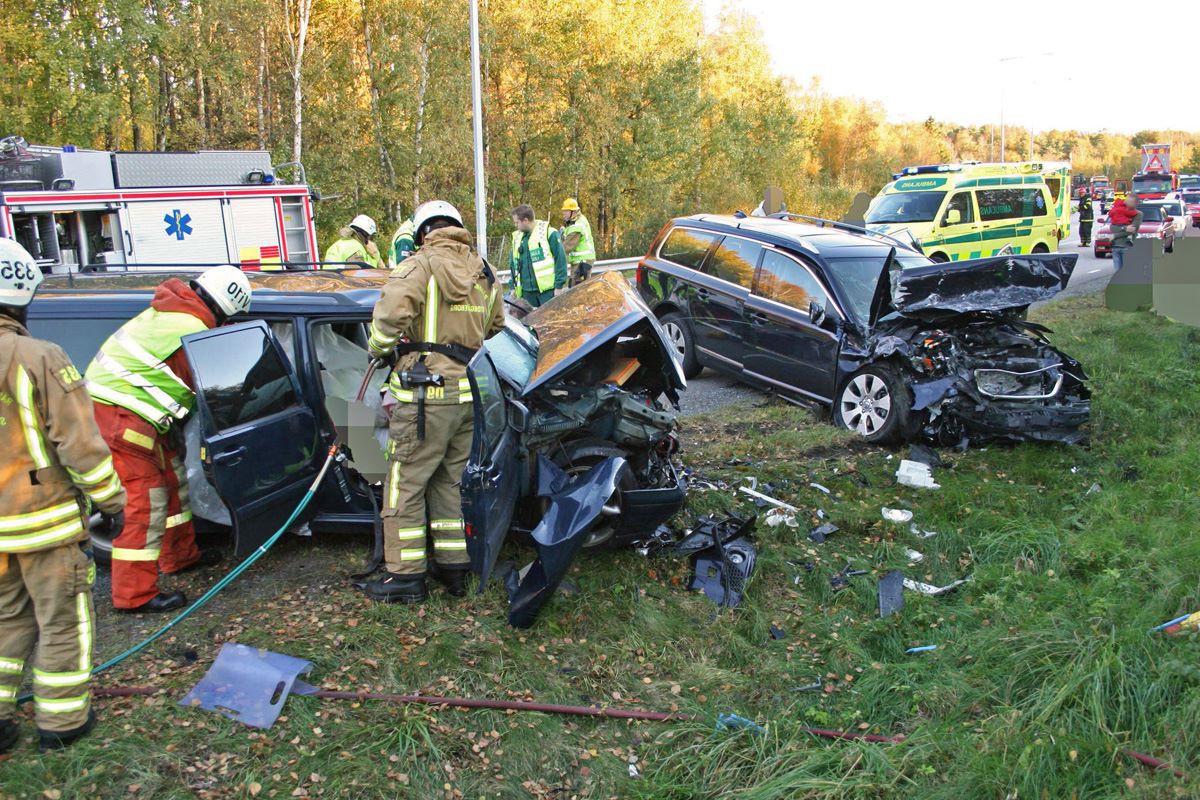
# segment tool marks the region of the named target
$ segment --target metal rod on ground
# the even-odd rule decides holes
[[[470,0],[470,31],[472,86],[473,136],[475,183],[476,248],[484,258],[488,258],[484,160],[480,42],[478,0]]]

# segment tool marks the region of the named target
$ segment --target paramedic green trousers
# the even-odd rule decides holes
[[[92,591],[95,575],[94,561],[79,543],[69,543],[48,550],[0,554],[0,642],[0,719],[15,719],[17,697],[27,659],[31,660],[36,727],[48,732],[69,732],[85,724],[89,716],[94,620]]]
[[[385,563],[388,572],[403,575],[421,575],[426,572],[427,542],[431,543],[434,562],[444,566],[466,566],[469,562],[463,525],[460,482],[468,457],[473,437],[473,407],[471,403],[425,405],[425,439],[417,439],[417,404],[403,402],[395,406],[391,415],[387,477],[385,481],[383,518],[385,541]]]

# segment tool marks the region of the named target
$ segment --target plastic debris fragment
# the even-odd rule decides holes
[[[927,465],[916,461],[901,460],[895,475],[899,484],[916,488],[939,489],[940,485],[933,480],[931,468]]]
[[[883,520],[899,524],[910,523],[913,518],[913,511],[905,509],[894,509],[886,507],[882,507],[881,512]]]

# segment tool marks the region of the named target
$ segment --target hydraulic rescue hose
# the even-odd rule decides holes
[[[243,573],[266,553],[290,527],[303,512],[312,499],[336,457],[339,449],[336,443],[329,447],[327,456],[320,470],[299,503],[288,518],[275,533],[250,555],[201,596],[165,625],[144,640],[92,669],[92,675],[100,674],[143,650],[202,607]],[[26,702],[33,697],[29,694],[18,698],[18,702]]]

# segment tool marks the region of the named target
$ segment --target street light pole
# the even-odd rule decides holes
[[[486,259],[488,255],[487,222],[483,133],[480,42],[478,6],[478,0],[470,0],[470,34],[472,81],[473,137],[475,184],[476,249]]]
[[[1056,54],[1052,52],[1045,52],[1040,54],[1011,56],[998,58],[997,63],[1002,65],[1001,74],[1001,106],[1000,110],[1001,140],[1000,162],[1006,162],[1006,134],[1004,117],[1005,105],[1005,95],[1007,74],[1003,67],[1007,63],[1029,59],[1052,57]],[[1032,122],[1029,126],[1030,135],[1029,142],[1029,161],[1033,160],[1033,149]]]

